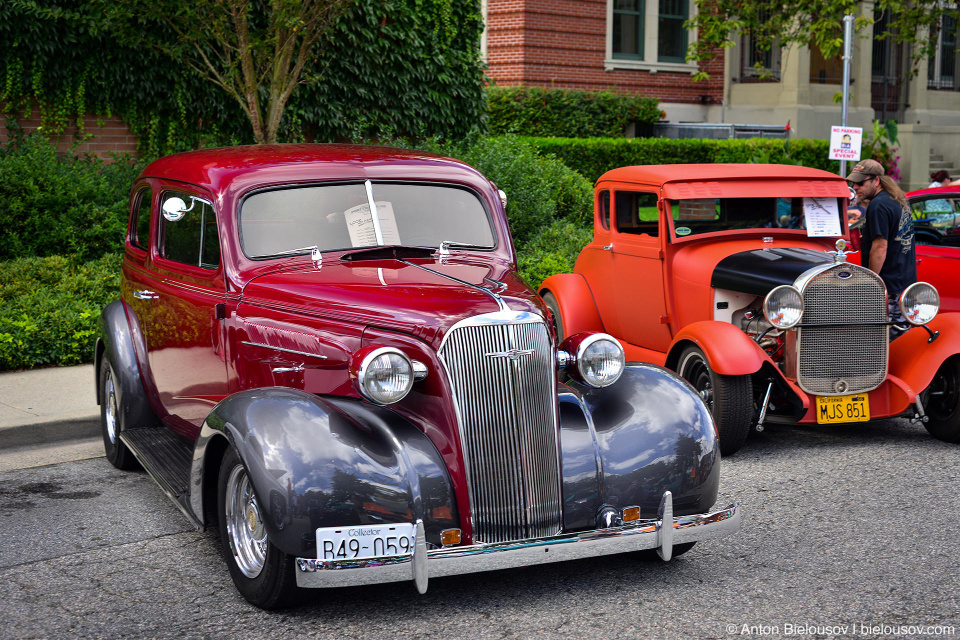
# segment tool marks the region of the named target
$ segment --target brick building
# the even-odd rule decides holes
[[[77,130],[76,121],[72,120],[63,133],[57,137],[58,150],[66,151],[72,148],[79,154],[91,153],[105,158],[114,153],[135,155],[137,151],[137,139],[125,122],[118,117],[99,117],[89,114],[83,121],[84,141],[77,145]],[[32,109],[30,117],[17,120],[26,135],[36,132],[41,123],[37,107]],[[9,138],[5,123],[0,119],[0,144],[6,144]]]
[[[694,35],[681,27],[697,8],[691,0],[485,0],[483,6],[486,29],[482,46],[489,67],[488,73],[499,86],[523,85],[590,90],[604,90],[657,97],[671,121],[708,121],[710,108],[720,106],[723,95],[723,56],[703,67],[712,76],[708,81],[694,82],[692,76],[699,67],[684,60],[687,44]]]

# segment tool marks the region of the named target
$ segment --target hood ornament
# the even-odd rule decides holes
[[[846,256],[847,254],[846,249],[848,246],[848,242],[841,238],[836,241],[836,252],[827,252],[834,256],[834,263],[841,263],[846,262]]]

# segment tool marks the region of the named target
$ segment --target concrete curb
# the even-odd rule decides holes
[[[0,450],[29,447],[52,444],[60,444],[66,442],[97,438],[101,436],[100,417],[46,422],[5,427],[0,432]]]

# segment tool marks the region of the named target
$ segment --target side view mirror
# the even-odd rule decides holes
[[[180,197],[170,197],[162,204],[163,215],[165,219],[171,222],[180,221],[188,210],[185,203]]]
[[[500,198],[503,209],[505,210],[507,205],[507,196],[505,192],[501,189],[498,189],[498,193]]]

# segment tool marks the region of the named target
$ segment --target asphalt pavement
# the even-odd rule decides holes
[[[0,470],[14,468],[13,464],[21,468],[41,464],[93,457],[103,453],[99,424],[100,412],[95,397],[94,365],[69,366],[0,373]]]

